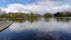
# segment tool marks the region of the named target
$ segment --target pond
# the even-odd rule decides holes
[[[4,30],[0,32],[0,40],[71,40],[71,18],[40,18],[42,19],[33,20],[29,20],[18,22],[13,22],[13,24],[11,26]]]

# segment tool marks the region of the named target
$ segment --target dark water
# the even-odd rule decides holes
[[[71,40],[71,18],[40,18],[42,19],[34,20],[30,20],[19,22],[15,22],[8,28],[0,32],[0,40]]]

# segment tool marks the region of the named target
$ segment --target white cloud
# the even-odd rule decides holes
[[[7,11],[5,12],[11,12],[9,11],[14,12],[24,12],[22,11],[31,12],[40,12],[46,8],[41,7],[41,5],[32,4],[32,5],[29,4],[25,5],[17,3],[13,4],[9,4],[7,8],[3,9]]]
[[[65,2],[68,0],[62,0],[64,1],[59,0],[61,1],[57,0],[35,0],[37,1],[32,4],[24,4],[26,5],[18,3],[8,4],[7,8],[2,9],[5,10],[7,12],[33,12],[40,13],[44,13],[48,12],[53,13],[60,11],[71,11],[71,8],[70,3]]]

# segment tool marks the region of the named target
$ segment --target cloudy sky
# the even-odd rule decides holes
[[[59,12],[64,11],[71,11],[71,0],[0,0],[0,9],[1,9],[7,12],[24,12],[28,13],[28,12],[41,13],[41,14],[44,13],[48,12],[51,13]]]

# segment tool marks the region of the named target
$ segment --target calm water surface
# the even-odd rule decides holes
[[[40,18],[42,19],[34,20],[28,20],[20,22],[13,22],[13,24],[8,28],[0,32],[0,40],[71,40],[71,18]]]

